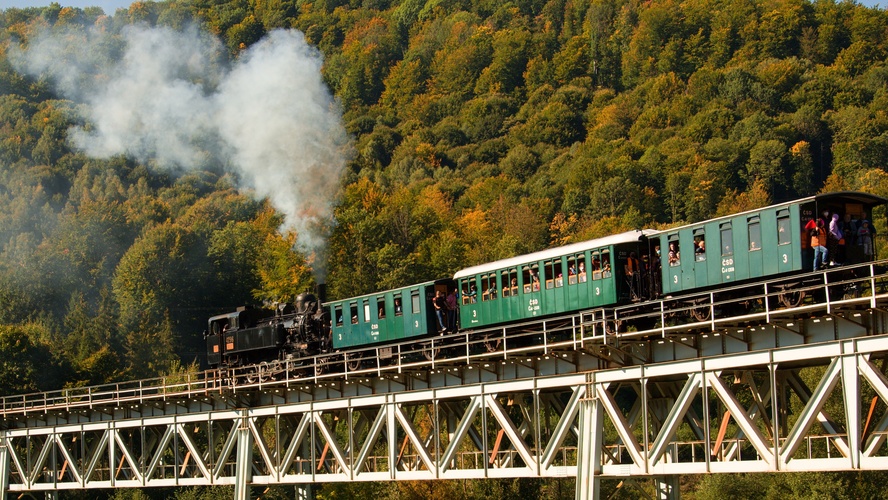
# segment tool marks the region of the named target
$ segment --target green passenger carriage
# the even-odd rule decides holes
[[[460,291],[459,309],[461,329],[476,328],[582,309],[611,305],[632,299],[633,283],[626,271],[627,260],[633,252],[637,258],[647,253],[649,231],[630,231],[625,233],[556,248],[476,266],[459,271],[455,275]]]
[[[331,323],[332,343],[334,348],[338,349],[401,341],[437,333],[438,327],[432,300],[438,290],[445,292],[453,288],[451,279],[441,279],[390,290],[326,303]]]
[[[662,258],[662,294],[669,295],[752,279],[813,270],[813,256],[806,225],[825,210],[828,214],[850,215],[853,219],[861,220],[869,216],[873,207],[884,204],[886,200],[878,196],[856,192],[839,192],[813,196],[684,226],[660,232],[653,240],[659,247]],[[845,245],[846,263],[858,263],[866,260],[858,245]],[[670,259],[670,252],[676,252],[678,259]]]

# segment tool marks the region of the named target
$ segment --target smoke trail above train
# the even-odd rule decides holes
[[[128,26],[115,35],[97,27],[44,31],[28,41],[27,47],[11,53],[17,71],[50,81],[61,95],[78,103],[84,123],[68,130],[72,146],[97,159],[125,155],[153,167],[176,173],[221,166],[259,199],[266,199],[285,217],[283,230],[296,230],[301,249],[308,254],[322,255],[325,241],[324,229],[332,222],[333,205],[340,178],[349,154],[349,141],[341,120],[341,111],[321,76],[322,56],[296,30],[275,30],[229,62],[219,39],[194,27],[178,31],[164,27]]]

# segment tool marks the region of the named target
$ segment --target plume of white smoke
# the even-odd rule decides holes
[[[48,31],[30,41],[28,50],[10,54],[17,70],[49,78],[66,97],[85,104],[87,127],[68,131],[74,146],[91,156],[103,158],[123,154],[164,168],[189,170],[206,166],[208,162],[221,162],[260,198],[267,198],[285,217],[285,229],[295,229],[305,252],[323,256],[324,235],[317,231],[332,220],[332,204],[346,160],[347,138],[336,103],[321,78],[322,56],[296,31],[275,31],[243,53],[231,66],[224,66],[220,41],[193,28],[179,33],[170,29],[129,26],[117,38],[96,30],[61,33]],[[315,262],[316,271],[322,270],[322,262]]]

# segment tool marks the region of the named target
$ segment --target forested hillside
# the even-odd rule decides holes
[[[172,373],[199,361],[206,317],[249,303],[290,300],[322,279],[334,299],[443,276],[461,267],[628,229],[689,222],[824,190],[858,189],[888,196],[888,13],[846,1],[650,0],[428,0],[172,0],[138,3],[116,12],[60,6],[0,10],[0,359],[0,395]],[[175,71],[190,93],[224,110],[225,128],[214,127],[182,112],[178,122],[201,133],[189,138],[187,161],[165,144],[144,149],[139,135],[175,96],[151,83],[159,71],[127,51],[135,36],[173,37],[190,32],[210,49],[191,53]],[[284,137],[260,136],[267,123],[301,114],[298,95],[268,95],[265,79],[302,89],[310,65],[254,77],[275,36],[298,48],[303,34],[309,61],[317,57],[320,74],[336,102],[314,102],[337,120]],[[289,159],[341,128],[348,134],[286,188],[316,193],[314,180],[330,182],[337,189],[294,210],[273,190],[278,177],[263,178],[264,168],[289,169]],[[144,82],[139,106],[152,102],[149,112],[113,108],[91,91],[112,88],[121,67],[133,69],[133,85]],[[100,41],[99,61],[71,77],[67,63],[85,40]],[[64,57],[28,58],[53,38]],[[815,495],[817,481],[779,486],[770,487]],[[499,487],[500,496],[529,496],[518,483]],[[545,495],[573,497],[573,490],[549,485]],[[859,498],[853,484],[825,494]],[[103,122],[105,111],[138,119]],[[278,115],[253,116],[252,110],[278,107]],[[303,245],[309,232],[325,245]],[[754,483],[735,481],[732,487],[758,489]],[[884,235],[884,212],[874,217]],[[233,94],[234,80],[247,90]]]

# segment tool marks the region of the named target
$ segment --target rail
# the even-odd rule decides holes
[[[164,377],[1,397],[0,415],[32,414],[134,404],[265,389],[295,387],[335,380],[363,379],[461,365],[478,364],[537,356],[566,356],[571,352],[627,342],[662,340],[674,336],[713,332],[722,329],[783,321],[788,324],[798,317],[879,308],[888,297],[888,260],[787,277],[677,297],[668,297],[642,303],[584,311],[574,314],[485,329],[464,330],[454,334],[379,346],[234,369],[175,374]]]

